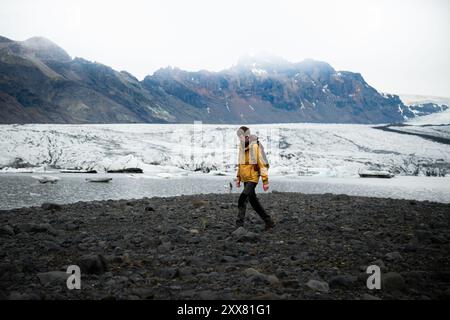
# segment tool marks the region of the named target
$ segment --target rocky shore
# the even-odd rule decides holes
[[[0,299],[450,299],[450,204],[326,194],[320,195],[275,192],[259,195],[262,203],[274,217],[278,226],[267,232],[259,218],[249,206],[245,228],[235,229],[237,194],[213,194],[132,200],[81,202],[65,205],[47,204],[37,207],[0,211]],[[69,290],[66,285],[66,270],[69,265],[81,266],[81,290]],[[368,265],[377,265],[381,268],[382,280],[380,290],[369,290],[366,285]]]

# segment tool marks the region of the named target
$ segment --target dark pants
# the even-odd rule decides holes
[[[251,182],[244,182],[244,188],[239,198],[238,203],[238,217],[236,223],[238,226],[242,226],[244,222],[245,214],[248,200],[251,205],[256,212],[262,219],[266,224],[271,222],[271,218],[264,209],[260,203],[257,197],[255,190],[257,183]]]

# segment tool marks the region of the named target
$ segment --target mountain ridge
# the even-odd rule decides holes
[[[337,71],[327,62],[308,59],[298,62],[290,62],[283,58],[266,54],[240,57],[237,64],[220,71],[187,71],[174,67],[160,68],[140,81],[127,71],[117,71],[106,65],[77,57],[73,58],[55,43],[42,37],[33,37],[24,41],[15,41],[0,36],[0,123],[179,123],[185,123],[199,120],[208,123],[255,123],[294,122],[357,123],[378,123],[401,122],[416,115],[395,95],[383,95],[366,83],[361,74],[348,71]],[[430,113],[434,110],[432,105],[423,110]]]

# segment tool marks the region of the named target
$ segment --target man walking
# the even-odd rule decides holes
[[[238,171],[236,181],[236,185],[239,189],[242,181],[244,184],[244,188],[238,200],[238,217],[236,223],[237,227],[243,226],[247,203],[248,201],[265,223],[265,229],[268,230],[276,225],[268,213],[264,210],[257,197],[255,190],[260,178],[262,179],[264,192],[269,189],[268,172],[268,163],[256,136],[250,134],[250,129],[244,126],[243,126],[238,129],[237,134],[240,140],[239,151]]]

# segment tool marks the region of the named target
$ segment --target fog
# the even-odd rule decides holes
[[[73,57],[77,56],[106,64],[118,70],[126,70],[141,79],[161,67],[174,66],[193,71],[201,69],[216,71],[233,66],[241,55],[258,53],[262,51],[281,56],[294,63],[307,58],[329,62],[336,70],[347,70],[361,73],[368,83],[382,92],[450,96],[450,0],[335,0],[287,1],[283,0],[265,1],[236,0],[218,1],[197,0],[183,1],[168,0],[160,1],[103,1],[1,0],[0,5],[0,35],[16,40],[24,40],[33,36],[43,36],[50,39],[62,47]]]

